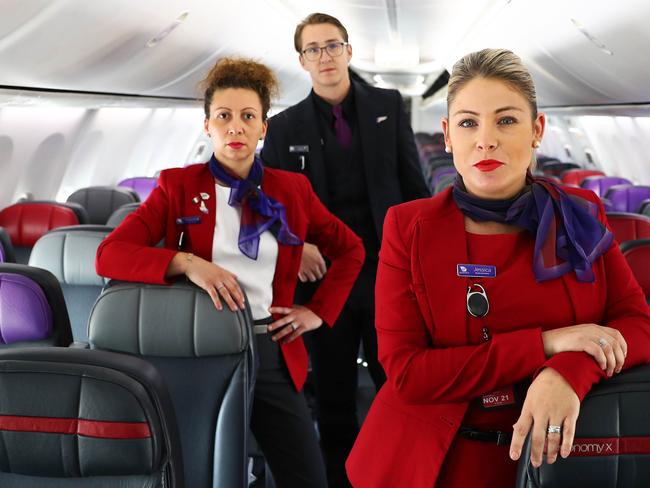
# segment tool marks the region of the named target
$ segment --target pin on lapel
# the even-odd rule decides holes
[[[200,203],[199,202],[199,198],[195,196],[195,197],[192,198],[192,202],[196,204]]]
[[[210,196],[208,193],[202,192],[200,194],[201,199],[203,200],[207,200],[211,197]]]
[[[206,206],[204,201],[202,199],[199,208],[199,209],[202,213],[207,214],[208,212],[208,210]]]
[[[383,115],[385,116],[380,116],[376,118],[376,123],[378,124],[387,120],[388,116],[387,116]]]

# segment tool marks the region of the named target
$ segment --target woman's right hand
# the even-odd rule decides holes
[[[607,371],[607,376],[621,372],[627,353],[627,344],[621,333],[616,329],[595,324],[580,324],[572,326],[559,328],[542,332],[542,339],[546,356],[550,357],[561,352],[575,351],[588,353],[593,357],[602,369]]]
[[[190,259],[186,260],[184,272],[188,279],[208,293],[217,309],[222,311],[221,297],[225,302],[232,311],[245,308],[244,295],[236,279],[236,275],[221,267],[196,255],[192,255]]]

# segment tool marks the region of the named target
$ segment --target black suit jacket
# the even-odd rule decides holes
[[[369,198],[369,203],[380,243],[384,218],[389,207],[411,200],[430,196],[420,168],[413,132],[400,93],[395,90],[380,89],[352,81],[354,88],[354,99],[363,157],[363,163]],[[303,173],[308,177],[317,195],[325,205],[329,206],[325,163],[318,115],[311,96],[269,119],[269,125],[261,156],[265,164],[271,167]]]

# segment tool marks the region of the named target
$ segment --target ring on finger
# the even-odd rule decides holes
[[[601,348],[603,348],[607,346],[608,345],[608,341],[602,337],[598,339],[598,343]]]
[[[560,434],[561,432],[561,426],[555,425],[549,425],[547,429],[547,433],[550,434]]]
[[[291,321],[290,326],[293,332],[294,331],[298,328],[298,326],[295,322],[292,322]]]
[[[223,283],[219,284],[216,288],[218,290],[222,289],[220,288],[225,288],[225,284]]]

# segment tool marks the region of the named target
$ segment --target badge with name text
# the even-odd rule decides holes
[[[513,387],[507,387],[507,388],[495,391],[485,395],[481,396],[481,406],[486,409],[487,409],[512,405],[516,403]]]
[[[178,225],[193,224],[197,224],[201,222],[201,217],[199,216],[189,216],[185,217],[180,217],[176,218],[176,224]]]
[[[309,151],[309,145],[290,145],[289,148],[289,152],[292,153],[308,153]]]
[[[489,265],[467,264],[457,264],[457,276],[461,277],[482,278],[492,278],[496,277],[496,266]]]

